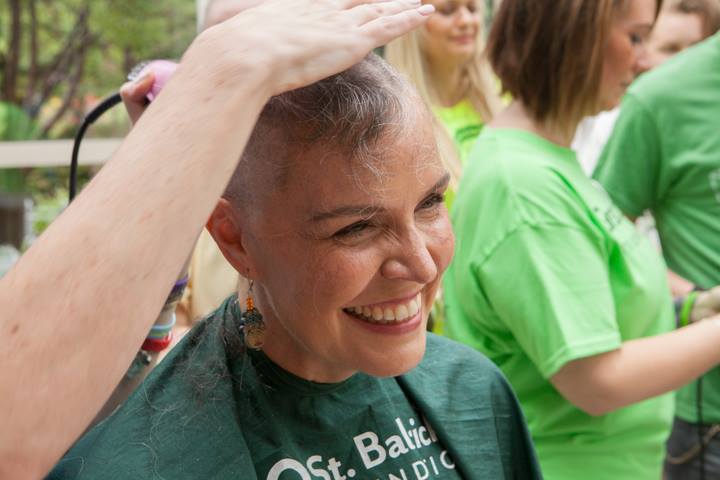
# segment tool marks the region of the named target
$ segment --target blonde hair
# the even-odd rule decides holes
[[[437,87],[431,80],[432,74],[428,59],[424,52],[425,33],[424,29],[417,29],[388,44],[385,48],[385,57],[388,62],[407,76],[419,92],[421,96],[430,107],[442,106],[440,93]],[[462,98],[467,99],[482,118],[485,123],[489,122],[502,106],[492,71],[484,56],[485,44],[482,32],[477,35],[475,52],[472,58],[462,69]],[[434,125],[439,151],[445,166],[451,174],[451,185],[456,186],[462,173],[460,154],[449,132],[438,118],[433,116]],[[475,0],[481,20],[483,10],[481,1]]]

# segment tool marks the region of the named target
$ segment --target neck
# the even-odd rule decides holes
[[[449,59],[439,64],[437,62],[430,64],[430,71],[431,81],[435,87],[435,91],[437,92],[441,106],[448,107],[453,106],[463,99],[465,93],[462,84],[462,68],[456,63]]]
[[[537,135],[551,142],[563,147],[569,148],[572,142],[577,126],[577,124],[573,125],[571,129],[565,130],[545,122],[539,122],[530,115],[522,102],[515,100],[507,108],[495,117],[489,126],[496,128],[513,128],[528,131]]]
[[[265,325],[264,345],[262,349],[266,356],[283,369],[303,379],[320,383],[340,383],[357,372],[349,369],[343,365],[333,362],[311,350],[295,338],[278,319],[271,305],[265,298],[261,287],[256,283],[256,299],[257,307],[263,314]]]

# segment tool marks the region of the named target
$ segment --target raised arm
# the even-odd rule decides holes
[[[0,478],[37,478],[45,474],[84,429],[121,378],[155,318],[199,232],[230,177],[262,106],[271,95],[315,81],[352,65],[373,48],[419,25],[433,8],[408,0],[380,1],[340,0],[270,0],[202,33],[189,49],[176,73],[107,165],[0,282],[0,364],[4,373],[0,377]]]

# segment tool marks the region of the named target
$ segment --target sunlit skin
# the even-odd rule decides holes
[[[616,12],[610,29],[604,58],[600,91],[601,105],[603,110],[610,110],[617,106],[629,86],[638,74],[647,69],[648,62],[646,44],[652,30],[656,11],[656,0],[633,0],[628,2]]]
[[[661,64],[674,55],[703,40],[703,28],[701,16],[694,14],[690,14],[664,9],[658,18],[647,45],[648,57],[648,68],[654,68]]]
[[[429,2],[436,8],[436,13],[430,17],[424,27],[425,33],[424,46],[425,52],[431,63],[438,66],[449,65],[459,66],[470,60],[475,52],[482,19],[476,0],[434,0]]]
[[[454,241],[443,197],[449,178],[438,157],[428,115],[424,110],[411,116],[406,124],[415,126],[377,145],[379,176],[354,161],[332,152],[323,146],[308,149],[289,168],[287,184],[263,195],[253,206],[253,212],[248,215],[222,201],[209,225],[225,254],[237,269],[255,279],[256,303],[264,316],[267,326],[264,352],[283,368],[303,378],[319,382],[339,382],[359,371],[378,376],[394,376],[412,369],[424,355],[426,322],[443,272],[451,259]],[[347,309],[358,306],[375,305],[393,308],[417,296],[421,299],[421,312],[403,322],[378,325],[348,313]],[[412,109],[422,110],[416,100]]]

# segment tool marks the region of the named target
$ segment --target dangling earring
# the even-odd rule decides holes
[[[255,308],[252,296],[252,290],[254,282],[251,279],[246,302],[246,311],[242,313],[241,317],[243,325],[244,337],[245,346],[256,350],[260,350],[264,344],[265,324],[261,313]]]

